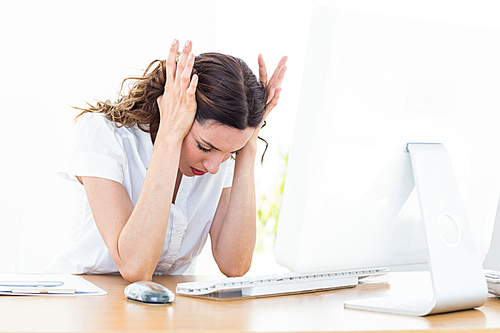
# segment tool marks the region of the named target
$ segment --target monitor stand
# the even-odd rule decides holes
[[[472,238],[464,207],[448,153],[442,144],[414,143],[408,143],[407,148],[410,155],[415,183],[420,204],[420,208],[427,241],[429,267],[432,284],[432,288],[427,295],[418,295],[404,294],[345,302],[344,307],[349,308],[418,316],[470,309],[483,305],[486,301],[488,292],[481,262]],[[411,292],[413,286],[408,286],[407,291]]]

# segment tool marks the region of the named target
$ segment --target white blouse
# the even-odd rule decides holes
[[[146,174],[153,148],[150,134],[142,131],[137,127],[117,127],[100,113],[86,113],[79,118],[75,125],[73,141],[74,155],[67,166],[59,175],[74,183],[71,218],[74,228],[69,247],[57,255],[44,270],[48,273],[100,274],[118,273],[118,270],[98,230],[90,209],[83,185],[78,180],[75,176],[89,176],[109,179],[121,183],[126,189],[134,205],[138,199]],[[202,250],[207,238],[223,188],[231,187],[234,169],[234,161],[230,158],[221,165],[217,174],[190,177],[182,176],[175,202],[171,208],[161,256],[155,271],[156,274],[183,274],[190,266],[195,258]]]

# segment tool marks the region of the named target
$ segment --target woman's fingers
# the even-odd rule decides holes
[[[186,42],[183,47],[182,51],[178,57],[179,42],[174,39],[167,61],[167,79],[165,83],[164,92],[157,100],[161,118],[160,122],[173,133],[176,133],[184,137],[188,132],[192,125],[196,112],[197,107],[195,94],[198,82],[198,75],[191,76],[193,69],[195,58],[193,53],[191,53],[192,47],[191,41]]]
[[[268,98],[264,115],[263,119],[265,120],[269,114],[274,108],[278,103],[280,94],[282,89],[281,86],[287,67],[286,68],[286,63],[288,58],[285,55],[280,61],[273,74],[271,78],[267,83]],[[259,55],[259,76],[261,79],[263,77],[267,78],[267,74],[265,72],[265,65],[263,59],[261,55]]]
[[[274,89],[280,88],[287,68],[284,64],[277,72],[276,75],[273,75],[272,82],[270,80],[270,86]]]
[[[178,41],[174,40],[167,62],[167,80],[166,87],[169,86],[171,90],[179,92],[183,95],[190,85],[192,71],[194,64],[194,56],[191,52],[192,48],[192,42],[188,40],[184,45],[179,57],[177,52],[179,47]]]
[[[264,120],[266,118],[271,111],[278,103],[279,98],[281,91],[281,87],[278,87],[275,91],[272,98],[268,104],[267,103],[264,116]]]
[[[195,58],[193,53],[190,53],[187,60],[185,67],[183,69],[182,73],[179,72],[180,80],[180,87],[182,91],[186,91],[188,88],[190,84],[191,79],[191,75],[194,64],[194,58]]]
[[[188,97],[188,102],[192,102],[196,103],[195,94],[198,81],[198,77],[195,73],[192,78],[189,86],[187,90],[186,91],[187,99]]]
[[[271,100],[267,103],[264,114],[263,118],[262,123],[265,121],[269,114],[274,108],[278,103],[279,98],[281,91],[282,88],[280,87],[276,89]]]
[[[169,96],[186,96],[187,90],[191,85],[191,76],[194,64],[194,56],[191,52],[192,48],[192,42],[188,40],[184,45],[179,57],[178,49],[179,51],[179,41],[174,38],[166,63],[166,80],[164,88],[164,93],[168,93]],[[191,88],[192,89],[196,89],[197,83]],[[158,100],[159,103],[162,100]]]
[[[268,96],[267,104],[272,101],[276,91],[281,85],[285,72],[287,68],[285,65],[287,61],[287,56],[283,56],[268,82],[267,77],[267,72],[264,60],[261,53],[258,58],[259,68],[259,79],[263,84],[267,84]]]
[[[262,55],[261,53],[258,57],[259,71],[259,79],[263,85],[267,84],[267,72],[264,60]]]
[[[166,72],[165,92],[168,85],[173,85],[175,78],[177,64],[176,63],[176,59],[178,51],[178,46],[179,48],[178,41],[174,38],[166,63],[166,67],[167,73]]]
[[[182,74],[186,65],[187,61],[192,49],[192,45],[191,41],[188,40],[185,44],[184,46],[178,62],[177,65],[176,73],[181,74]],[[180,81],[179,74],[176,78],[177,82],[179,82]]]
[[[286,65],[287,58],[285,55],[280,61],[267,85],[268,93],[268,98],[267,102],[270,103],[272,100],[274,96],[276,90],[280,87],[284,77],[287,68]]]
[[[278,87],[280,86],[284,76],[284,71],[286,71],[286,67],[285,65],[288,58],[285,55],[280,61],[273,74],[268,84],[271,85],[275,85],[273,86]]]
[[[187,89],[189,81],[185,84],[180,81],[184,81],[182,78],[185,69],[189,70],[189,76],[191,72],[194,62],[190,64],[189,68],[186,67],[188,64],[192,48],[192,42],[188,40],[185,44],[178,60],[177,61],[179,46],[178,40],[174,39],[166,62],[167,68],[167,73],[165,87],[165,92],[167,87],[173,87],[176,83],[179,87]]]

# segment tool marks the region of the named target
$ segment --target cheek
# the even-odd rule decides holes
[[[184,162],[190,164],[191,166],[195,165],[201,161],[205,158],[206,154],[199,149],[198,149],[197,145],[192,143],[186,142],[188,140],[185,140],[182,146],[181,157]]]
[[[183,158],[190,161],[195,160],[197,155],[196,151],[188,145],[184,146],[183,145],[182,154]]]

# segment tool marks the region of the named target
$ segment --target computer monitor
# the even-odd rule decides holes
[[[295,131],[290,153],[278,228],[275,252],[277,262],[296,272],[303,273],[422,263],[429,262],[434,288],[433,296],[415,309],[403,310],[402,305],[388,305],[383,311],[421,315],[468,308],[483,304],[487,294],[481,263],[487,253],[500,192],[500,116],[500,34],[494,31],[327,8],[320,8],[313,12]],[[473,301],[462,301],[455,288],[472,289]],[[450,264],[459,266],[458,270],[448,271]],[[436,300],[438,293],[449,300]]]

